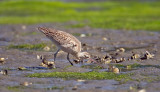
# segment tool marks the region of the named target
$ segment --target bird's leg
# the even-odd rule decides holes
[[[84,60],[80,59],[80,64],[83,65],[83,61]]]
[[[57,55],[60,50],[59,48],[54,54],[54,62],[55,60]]]
[[[70,63],[73,67],[73,63],[71,62],[69,56],[69,52],[67,55],[67,59]]]

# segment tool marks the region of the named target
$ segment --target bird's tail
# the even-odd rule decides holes
[[[45,34],[49,32],[49,29],[45,27],[38,27],[37,29],[43,33]]]

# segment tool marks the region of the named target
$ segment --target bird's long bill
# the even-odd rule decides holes
[[[89,58],[90,61],[95,63],[99,65],[97,66],[99,66],[104,69],[104,67],[99,63],[95,60],[91,58]]]
[[[97,63],[97,61],[92,58],[87,59],[92,62]]]

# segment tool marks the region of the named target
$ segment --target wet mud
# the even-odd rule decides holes
[[[36,29],[39,26],[45,26],[53,28],[53,24],[40,24],[38,25],[1,25],[0,28],[0,74],[0,92],[15,91],[30,92],[61,91],[67,91],[90,92],[104,91],[111,92],[134,92],[136,91],[159,92],[160,88],[160,39],[159,41],[160,35],[158,32],[136,31],[117,30],[101,29],[95,29],[87,27],[74,29],[68,29],[56,27],[54,28],[58,29],[63,30],[76,36],[82,43],[82,50],[87,51],[91,54],[93,59],[98,63],[86,61],[82,64],[77,64],[74,62],[75,58],[71,56],[74,66],[70,66],[70,64],[66,58],[66,53],[62,51],[57,55],[57,60],[55,61],[56,69],[45,66],[40,65],[43,61],[36,55],[46,56],[47,60],[53,60],[53,55],[56,50],[55,46],[53,46],[52,42]],[[115,72],[114,68],[118,68],[118,74],[132,73],[131,80],[118,80],[76,80],[74,79],[68,80],[61,78],[33,78],[27,77],[28,74],[48,72],[89,72],[95,70],[94,66],[97,67],[95,71]],[[39,44],[44,43],[51,49],[34,49],[7,48],[11,45],[32,44]]]

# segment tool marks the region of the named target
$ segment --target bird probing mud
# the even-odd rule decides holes
[[[67,59],[70,63],[72,66],[73,64],[70,60],[69,56],[70,54],[77,58],[78,60],[83,62],[84,59],[91,59],[91,57],[89,53],[87,52],[81,52],[81,43],[77,38],[70,34],[66,32],[54,29],[43,27],[38,27],[38,30],[45,34],[47,38],[48,38],[56,45],[58,49],[57,50],[54,54],[54,62],[56,59],[56,57],[59,51],[62,50],[63,50],[63,51],[68,53],[67,55]]]

